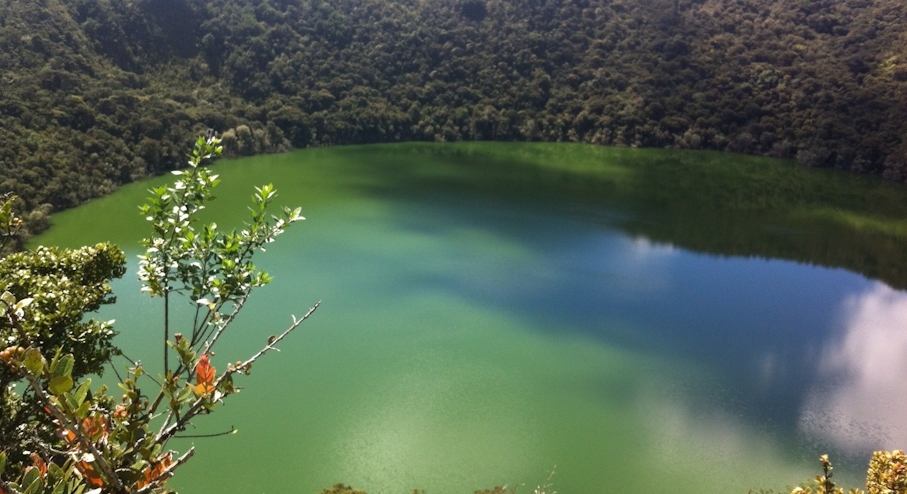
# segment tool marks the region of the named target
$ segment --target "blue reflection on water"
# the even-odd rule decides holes
[[[878,412],[868,418],[854,417],[854,399],[846,393],[873,398],[868,408],[883,406],[877,389],[866,391],[852,378],[871,373],[863,362],[874,357],[857,349],[834,350],[852,339],[851,333],[875,331],[863,322],[853,323],[858,302],[883,291],[891,309],[876,310],[883,327],[895,326],[904,304],[903,320],[907,320],[907,295],[843,269],[832,269],[787,261],[700,254],[628,235],[601,222],[602,215],[562,214],[520,204],[520,208],[476,199],[437,197],[410,207],[398,220],[403,228],[432,235],[451,235],[456,243],[456,229],[475,228],[486,230],[530,249],[541,261],[527,264],[521,259],[483,258],[481,250],[465,241],[451,248],[463,250],[457,271],[411,271],[403,284],[413,291],[428,287],[457,291],[457,295],[544,324],[552,333],[572,332],[638,351],[688,361],[708,369],[717,380],[687,391],[705,407],[721,407],[778,436],[799,437],[798,443],[809,454],[829,448],[856,461],[859,456],[892,443],[892,430],[898,430],[900,417]],[[907,358],[907,336],[886,340]],[[611,215],[620,221],[625,213]]]

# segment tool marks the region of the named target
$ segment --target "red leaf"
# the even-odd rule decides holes
[[[195,368],[197,385],[207,384],[208,385],[213,385],[216,370],[209,362],[209,358],[207,354],[203,354],[200,358],[198,363]]]

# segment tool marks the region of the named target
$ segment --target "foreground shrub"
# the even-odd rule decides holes
[[[131,361],[125,377],[118,384],[123,393],[120,401],[109,395],[106,386],[94,387],[88,373],[99,373],[105,360],[120,353],[111,343],[113,322],[82,321],[84,314],[112,301],[108,281],[123,274],[125,259],[118,248],[104,244],[70,251],[44,248],[8,256],[0,262],[0,377],[2,381],[3,435],[0,439],[0,492],[7,494],[139,494],[172,492],[165,486],[176,470],[194,455],[194,446],[182,453],[167,448],[171,439],[178,437],[198,416],[215,410],[227,396],[238,392],[233,378],[249,374],[255,361],[269,351],[313,313],[318,303],[301,318],[294,317],[286,330],[270,338],[262,349],[245,359],[223,364],[221,373],[214,367],[214,348],[255,289],[269,283],[270,277],[251,263],[254,253],[302,218],[297,210],[285,209],[280,217],[268,215],[268,208],[276,193],[271,185],[255,188],[251,219],[241,231],[220,231],[215,223],[198,225],[197,214],[212,197],[218,178],[202,163],[222,153],[221,141],[212,134],[197,141],[186,171],[173,172],[178,178],[173,185],[156,188],[142,212],[154,229],[140,262],[139,275],[149,295],[163,297],[164,365],[157,380],[148,376],[142,363]],[[179,296],[195,310],[189,320],[173,321],[170,309]],[[0,207],[4,239],[20,224],[10,211]],[[22,390],[20,396],[12,392],[17,383]]]

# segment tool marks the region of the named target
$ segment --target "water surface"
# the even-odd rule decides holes
[[[195,443],[199,453],[172,482],[182,492],[314,492],[342,481],[373,493],[463,493],[502,484],[536,486],[554,466],[557,492],[745,492],[751,488],[782,488],[815,476],[818,453],[829,452],[841,462],[835,473],[855,484],[861,480],[870,450],[907,446],[902,416],[907,387],[901,378],[907,361],[907,306],[905,260],[907,189],[869,178],[801,169],[789,163],[727,154],[605,148],[579,145],[474,143],[450,145],[408,144],[317,149],[217,163],[223,181],[209,214],[222,225],[238,225],[253,184],[275,182],[283,204],[302,206],[306,221],[292,228],[259,259],[277,280],[255,297],[214,360],[216,366],[245,357],[317,300],[324,300],[316,315],[241,383],[249,386],[216,414],[199,419],[196,435],[238,428],[236,436],[182,441],[180,449]],[[71,246],[110,239],[135,255],[146,227],[136,212],[148,182],[55,216],[55,226],[38,242]],[[139,294],[134,261],[129,274],[115,286],[119,302],[104,314],[117,319],[119,342],[130,356],[159,367],[160,305]]]

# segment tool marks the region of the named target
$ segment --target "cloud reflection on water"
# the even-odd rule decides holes
[[[846,300],[842,308],[844,330],[841,337],[826,347],[819,361],[819,384],[811,388],[800,417],[800,430],[810,437],[829,442],[841,449],[856,453],[882,448],[891,449],[907,447],[907,430],[904,426],[904,411],[907,407],[907,300],[907,294],[878,283],[870,290]]]
[[[645,237],[639,236],[631,239],[632,246],[630,251],[638,261],[649,261],[653,259],[660,259],[677,255],[679,250],[671,244],[659,242],[654,242]]]
[[[740,492],[749,488],[756,489],[771,488],[783,492],[785,487],[810,477],[810,466],[801,462],[802,458],[791,454],[783,445],[743,418],[723,410],[720,406],[706,407],[682,397],[659,395],[647,399],[646,415],[657,440],[650,443],[652,458],[657,458],[658,468],[677,476],[688,476],[685,480],[693,485],[701,483],[700,490],[704,492]],[[663,486],[652,485],[652,492]],[[709,479],[711,484],[702,483],[702,479]]]

